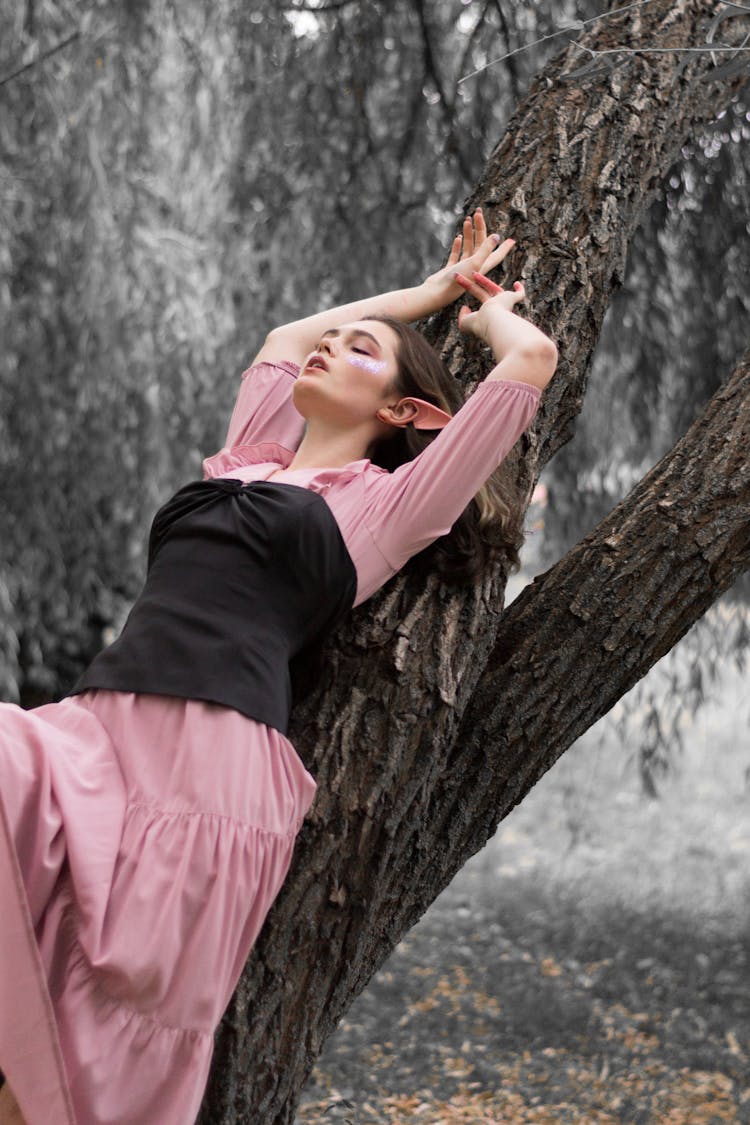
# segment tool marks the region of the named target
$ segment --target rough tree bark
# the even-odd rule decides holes
[[[217,1035],[217,1049],[201,1122],[289,1125],[299,1093],[325,1038],[400,938],[554,760],[662,656],[750,562],[750,476],[744,459],[750,433],[750,368],[746,359],[682,441],[599,527],[501,614],[506,572],[499,566],[474,588],[457,591],[403,576],[357,613],[329,647],[325,686],[293,715],[292,739],[320,783],[316,803],[296,847],[295,862]],[[630,55],[599,79],[565,80],[587,57],[573,45],[550,63],[519,107],[469,203],[482,203],[494,229],[511,231],[518,241],[509,274],[525,276],[535,319],[558,341],[561,363],[533,428],[505,469],[527,497],[542,466],[570,435],[584,395],[588,366],[612,292],[622,281],[627,244],[648,201],[691,132],[721,110],[739,84],[706,81],[709,55]],[[604,21],[581,42],[593,48],[702,44],[710,18],[725,7],[716,0],[658,1]],[[471,381],[487,372],[488,356],[466,353],[447,315],[429,328],[453,368]],[[723,42],[733,42],[748,23],[741,15],[723,24]]]

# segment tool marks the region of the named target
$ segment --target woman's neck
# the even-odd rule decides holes
[[[348,428],[343,430],[312,419],[307,424],[303,438],[292,460],[287,469],[324,468],[337,468],[365,457],[372,440],[372,434],[361,429]]]

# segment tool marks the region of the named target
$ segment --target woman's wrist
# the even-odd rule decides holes
[[[482,309],[478,326],[481,331],[481,338],[491,349],[496,360],[500,362],[509,351],[534,351],[547,349],[552,342],[541,330],[514,312],[501,306],[488,303]]]
[[[387,315],[406,323],[414,322],[444,307],[447,302],[439,293],[438,287],[432,287],[426,281],[406,289],[389,292],[362,302],[359,315],[368,315],[371,311]]]
[[[421,285],[414,287],[423,310],[417,319],[439,311],[453,303],[462,292],[459,286],[438,275],[434,275],[424,280]]]

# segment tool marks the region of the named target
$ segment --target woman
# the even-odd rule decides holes
[[[507,293],[485,276],[514,245],[488,235],[479,209],[454,243],[448,264],[418,287],[356,302],[273,330],[243,380],[223,450],[204,463],[205,479],[184,488],[157,513],[150,537],[148,579],[119,639],[94,661],[67,699],[26,713],[9,704],[0,709],[0,889],[2,900],[0,1065],[8,1081],[0,1094],[0,1122],[185,1125],[196,1117],[207,1078],[214,1032],[289,864],[294,842],[316,786],[284,735],[290,703],[288,660],[381,586],[412,557],[450,530],[529,422],[557,362],[554,343],[511,310],[525,295],[519,282]],[[406,323],[445,306],[464,291],[480,302],[477,312],[461,307],[458,328],[490,345],[498,363],[460,411],[448,371]]]

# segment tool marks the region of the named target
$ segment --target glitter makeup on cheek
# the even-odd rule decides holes
[[[362,368],[374,374],[378,374],[386,369],[387,364],[385,360],[379,360],[371,356],[354,354],[347,357],[348,362],[354,366]]]

